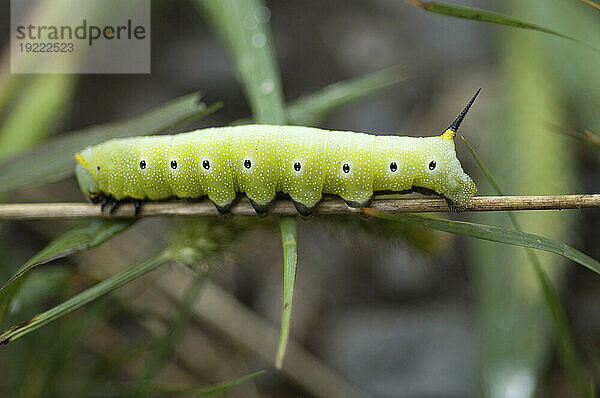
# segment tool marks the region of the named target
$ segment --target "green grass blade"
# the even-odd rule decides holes
[[[170,354],[177,339],[188,322],[191,312],[191,307],[201,291],[204,279],[204,273],[200,273],[194,281],[188,288],[182,301],[179,306],[179,310],[175,320],[153,348],[151,356],[145,364],[143,371],[139,373],[132,389],[132,395],[142,397],[147,396],[151,390],[150,386],[155,383],[155,378],[165,360],[168,359]]]
[[[404,81],[409,77],[404,67],[391,67],[350,79],[329,85],[318,91],[310,95],[304,96],[290,103],[286,108],[287,120],[290,124],[305,125],[318,125],[328,114],[341,107],[353,101],[363,98],[400,83]]]
[[[0,334],[0,344],[8,344],[77,309],[90,302],[103,296],[137,278],[155,269],[166,262],[170,261],[170,256],[165,253],[160,253],[107,279],[102,281],[90,288],[45,312],[41,313],[26,321],[8,328]]]
[[[406,1],[423,9],[432,12],[444,15],[460,18],[480,21],[485,22],[538,31],[550,34],[576,42],[584,45],[598,52],[598,50],[579,40],[550,29],[512,17],[480,9],[439,2],[414,0],[406,0]]]
[[[209,397],[227,390],[266,373],[266,370],[261,370],[236,379],[207,386],[197,387],[199,386],[191,386],[165,385],[163,384],[155,386],[154,391],[169,394],[198,394],[202,397]]]
[[[217,1],[195,0],[194,3],[202,12],[227,49],[234,66],[235,71],[240,80],[254,117],[256,123],[264,123],[281,124],[285,123],[284,104],[279,70],[272,47],[272,38],[268,23],[268,17],[270,13],[263,2],[258,0],[221,0]]]
[[[470,237],[478,239],[535,249],[545,251],[559,255],[569,259],[599,274],[600,274],[600,262],[580,251],[564,243],[553,240],[548,238],[533,234],[486,225],[461,221],[455,221],[419,215],[397,214],[367,208],[362,211],[368,215],[380,218],[399,221],[415,225],[419,225],[446,232]]]
[[[24,88],[24,93],[18,97],[0,128],[0,159],[4,160],[21,153],[40,143],[48,135],[54,132],[59,121],[65,113],[75,87],[76,75],[68,74],[44,74],[40,75],[33,75],[31,82]]]
[[[261,0],[235,0],[205,1],[197,0],[194,2],[202,11],[228,49],[252,110],[254,119],[258,123],[285,124],[284,103],[280,75],[272,44],[272,37],[269,27],[267,17],[270,13]],[[280,217],[280,231],[295,242],[297,238],[296,221],[295,217]],[[288,331],[280,336],[279,347],[283,347],[285,354],[285,349],[289,335],[289,326],[291,310],[291,299],[286,309],[285,303],[282,312],[282,331]],[[295,273],[296,261],[289,258],[284,264],[284,275]],[[293,292],[294,279],[284,278],[284,292]],[[283,361],[283,357],[275,359],[277,363]],[[287,250],[284,245],[284,257]]]
[[[0,75],[0,117],[4,117],[9,105],[13,99],[14,93],[20,90],[21,85],[23,81],[25,81],[24,77],[29,76],[24,74],[18,74],[4,73]]]
[[[530,249],[526,249],[527,256],[533,267],[543,292],[546,304],[549,310],[553,320],[554,331],[558,339],[558,344],[560,356],[564,367],[569,375],[570,382],[581,397],[586,397],[591,395],[586,378],[583,365],[577,353],[572,335],[569,328],[566,315],[561,305],[557,295],[537,255]],[[461,136],[467,147],[488,180],[491,184],[498,195],[504,195],[499,185],[484,163],[464,137]],[[516,230],[522,233],[522,229],[513,211],[507,213]]]
[[[592,395],[590,384],[585,374],[584,367],[575,347],[572,335],[568,325],[567,318],[554,289],[537,256],[530,250],[528,250],[528,257],[533,266],[541,286],[549,310],[553,319],[554,331],[556,335],[561,361],[567,373],[571,384],[580,397],[588,397]]]
[[[197,93],[181,97],[151,110],[139,116],[123,121],[97,126],[93,126],[72,132],[54,140],[25,155],[13,158],[0,164],[0,193],[10,191],[20,187],[60,180],[73,174],[75,166],[74,154],[89,145],[97,144],[111,138],[141,135],[157,134],[182,123],[197,119],[211,113],[220,108],[222,104],[215,104],[209,107],[200,101],[201,95]]]
[[[600,135],[597,134],[587,129],[583,129],[582,131],[567,129],[552,123],[547,123],[548,127],[552,128],[559,134],[563,137],[573,140],[579,144],[583,144],[595,150],[600,150]]]
[[[4,284],[0,289],[0,326],[5,317],[11,302],[14,296],[18,291],[23,281],[22,276],[27,272],[33,268],[51,261],[60,258],[98,246],[129,227],[133,224],[134,220],[118,220],[86,220],[78,223],[65,233],[51,242],[16,271],[9,281]]]
[[[406,68],[399,66],[395,66],[331,84],[315,92],[301,97],[287,104],[285,110],[287,123],[294,125],[317,126],[330,113],[354,101],[361,99],[398,84],[408,79]],[[252,117],[237,120],[231,124],[237,125],[253,123]]]
[[[480,158],[476,153],[472,147],[464,137],[465,136],[461,136],[461,138],[467,147],[471,154],[486,177],[491,184],[495,191],[499,195],[504,195],[504,194],[499,185],[493,177],[489,170]],[[515,223],[516,219],[511,218]],[[510,216],[514,213],[509,213]]]
[[[286,351],[289,334],[289,329],[291,317],[292,304],[295,282],[297,258],[297,235],[295,219],[290,217],[283,217],[280,222],[281,236],[283,249],[284,267],[283,305],[281,325],[280,338],[276,358],[276,367],[281,368]]]

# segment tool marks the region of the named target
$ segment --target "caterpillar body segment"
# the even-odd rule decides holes
[[[76,176],[83,193],[94,201],[112,201],[112,211],[120,201],[134,200],[138,212],[141,201],[173,198],[200,198],[206,196],[216,205],[220,212],[228,212],[238,193],[245,193],[258,213],[266,212],[271,201],[280,193],[289,195],[301,214],[308,215],[324,194],[340,195],[351,207],[366,207],[375,192],[386,191],[398,192],[415,191],[434,192],[447,199],[451,206],[464,207],[477,190],[474,182],[463,170],[455,152],[454,135],[475,97],[442,136],[428,137],[384,136],[346,131],[333,131],[297,126],[253,125],[211,128],[173,135],[115,139],[90,147],[75,155],[77,161]]]

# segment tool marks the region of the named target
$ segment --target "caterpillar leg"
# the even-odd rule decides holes
[[[113,202],[112,200],[111,206],[109,212],[111,214],[113,214],[116,210],[120,204],[120,201],[114,198],[112,198]]]
[[[302,203],[292,199],[294,205],[299,214],[306,217],[311,215],[314,210],[316,206],[316,204],[309,207]]]
[[[236,192],[229,192],[216,191],[208,193],[209,200],[214,204],[220,214],[224,215],[230,213],[232,208],[236,201],[237,197]]]
[[[139,214],[141,209],[142,201],[139,199],[134,199],[134,205],[135,209],[134,216],[136,216],[136,218]]]
[[[244,192],[252,205],[254,209],[259,216],[264,216],[268,211],[269,206],[271,202],[275,199],[276,193],[274,189],[270,191],[266,186],[265,188],[257,187],[252,187]]]
[[[260,204],[249,198],[248,198],[251,204],[258,215],[263,217],[267,215],[270,203],[270,202],[266,204]]]
[[[360,202],[356,201],[348,200],[344,200],[347,205],[352,208],[362,208],[369,207],[371,202],[371,198],[368,199],[368,200]]]
[[[230,213],[234,203],[232,200],[232,202],[223,206],[221,206],[213,202],[216,208],[220,214],[225,215]]]
[[[95,199],[94,197],[93,202],[101,204],[101,212],[104,212],[105,207],[110,203],[109,214],[113,214],[123,201],[117,199],[111,195],[100,194]],[[136,217],[139,216],[142,204],[142,199],[133,199],[133,202],[135,210],[134,214]]]
[[[442,198],[446,201],[451,212],[460,212],[465,210],[465,207],[459,205],[446,196],[442,195],[431,189],[417,186],[413,186],[410,191],[416,192],[425,195],[436,195]]]
[[[101,204],[101,212],[104,212],[105,207],[110,203],[110,208],[108,213],[113,214],[115,210],[116,210],[120,203],[121,202],[114,197],[114,196],[101,193],[92,199],[92,202]]]
[[[105,211],[104,210],[104,209],[109,201],[109,197],[107,196],[103,196],[103,198],[101,200],[101,212]]]
[[[348,195],[340,195],[347,205],[352,208],[363,208],[369,206],[372,199],[373,192],[357,192],[346,196]]]
[[[450,199],[444,196],[442,196],[445,200],[446,201],[451,212],[461,212],[466,210],[466,208],[457,204]]]
[[[316,206],[322,198],[321,192],[310,190],[312,191],[300,192],[291,192],[289,195],[292,200],[295,207],[299,214],[306,217],[311,215],[314,210]]]
[[[100,193],[94,197],[91,198],[92,203],[100,203],[101,205],[101,212],[103,212],[105,207],[109,200],[109,197],[106,195],[102,193]]]

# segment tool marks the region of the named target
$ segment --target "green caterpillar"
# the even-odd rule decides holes
[[[324,193],[340,195],[350,207],[367,207],[375,192],[409,192],[436,193],[446,199],[451,209],[464,207],[477,190],[473,181],[463,170],[455,152],[454,137],[461,123],[480,91],[479,89],[459,116],[441,136],[422,137],[383,136],[343,131],[332,131],[296,126],[252,125],[210,128],[183,134],[115,139],[90,147],[75,155],[77,161],[76,176],[81,189],[93,202],[102,202],[102,208],[111,201],[111,214],[123,200],[134,200],[137,215],[143,200],[160,200],[170,198],[199,198],[207,196],[222,214],[229,211],[238,193],[246,194],[257,213],[265,213],[278,192],[289,195],[301,215],[309,215]]]

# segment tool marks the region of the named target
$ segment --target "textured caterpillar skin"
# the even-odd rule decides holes
[[[446,199],[451,209],[463,208],[477,191],[473,181],[463,170],[455,152],[454,136],[481,89],[479,89],[451,126],[438,137],[415,137],[383,136],[345,131],[333,131],[296,126],[254,125],[211,128],[174,135],[116,139],[87,148],[74,156],[77,161],[76,176],[81,189],[92,201],[101,202],[103,207],[112,200],[111,214],[122,200],[134,200],[137,215],[143,200],[158,200],[170,198],[200,198],[207,195],[221,213],[228,212],[238,193],[245,193],[258,213],[265,213],[278,192],[290,195],[300,214],[308,215],[325,194],[340,195],[350,207],[366,207],[375,192],[410,192],[437,193]]]
[[[259,212],[264,212],[278,192],[290,195],[301,214],[308,214],[321,199],[323,194],[339,195],[352,207],[367,206],[374,192],[383,191],[400,192],[414,190],[434,191],[458,207],[464,206],[476,192],[476,185],[463,170],[456,156],[453,137],[455,130],[448,129],[440,136],[428,137],[383,136],[343,131],[333,131],[297,126],[246,125],[242,126],[210,128],[182,134],[116,139],[86,149],[76,156],[78,163],[76,173],[81,190],[92,200],[112,198],[115,204],[123,200],[159,200],[173,197],[182,198],[200,198],[206,195],[222,213],[227,211],[239,193],[245,193]]]

